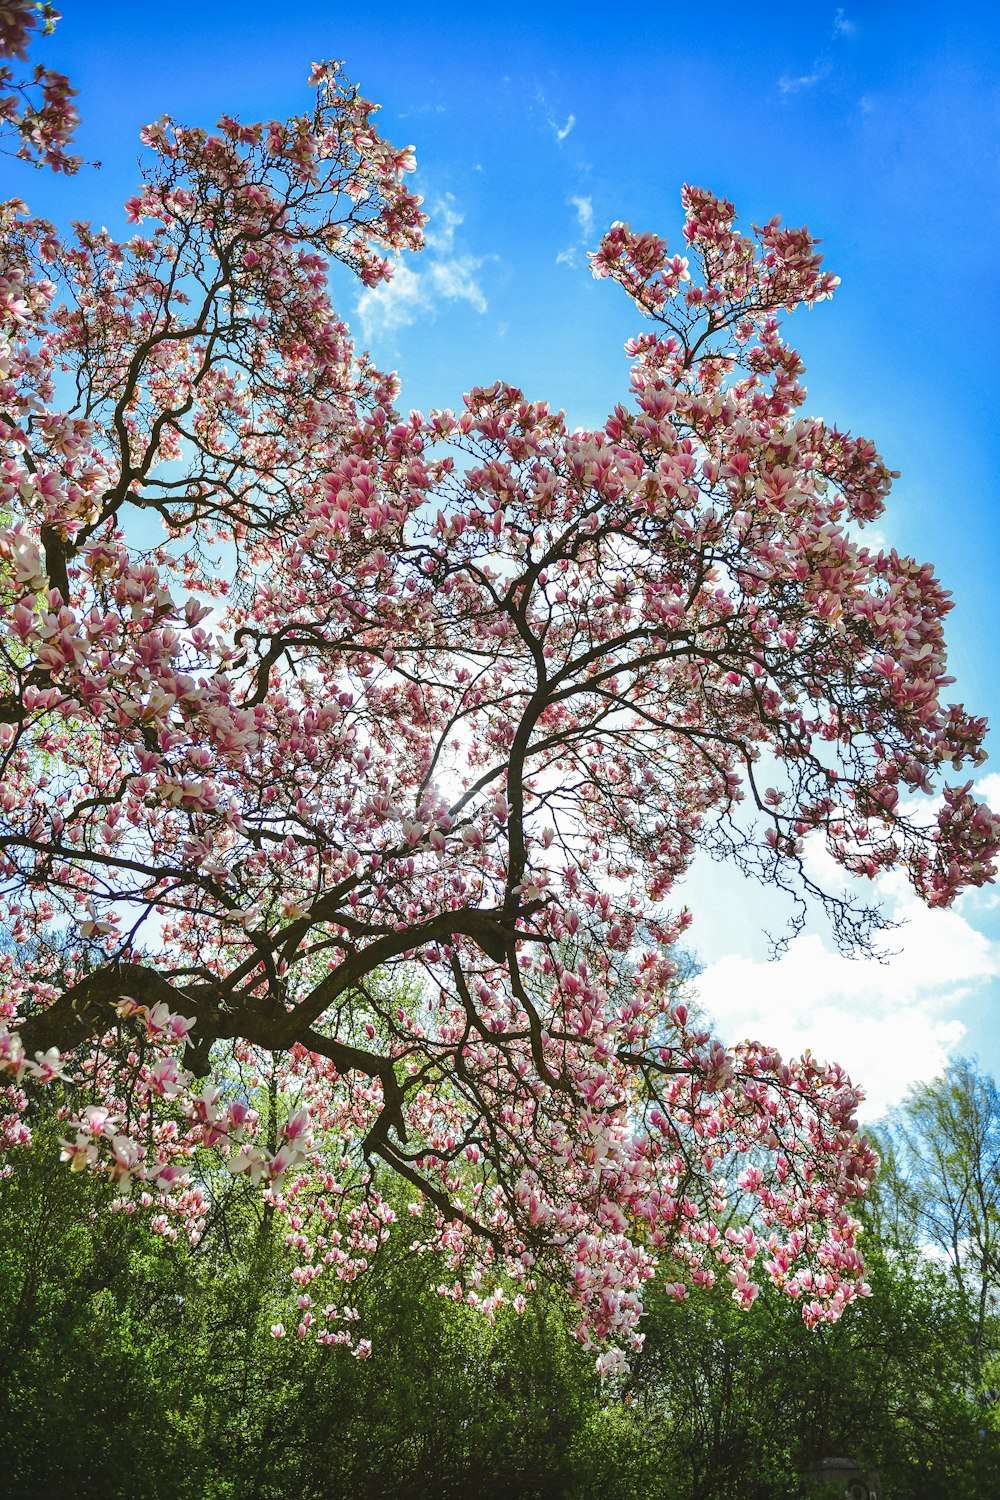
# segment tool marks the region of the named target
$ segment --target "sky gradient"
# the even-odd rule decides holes
[[[320,58],[341,57],[366,96],[384,105],[379,127],[394,143],[417,146],[417,186],[431,215],[426,252],[401,265],[390,289],[367,295],[344,283],[342,310],[380,364],[401,371],[404,407],[456,406],[467,388],[502,378],[566,411],[572,424],[597,425],[628,390],[623,342],[642,321],[617,288],[590,279],[585,255],[615,218],[663,234],[680,249],[679,187],[688,180],[733,199],[744,223],[780,215],[821,235],[827,264],[843,281],[833,301],[792,319],[788,333],[806,362],[807,411],[874,439],[891,467],[902,470],[878,539],[932,561],[957,600],[949,631],[955,697],[1000,725],[995,620],[1000,539],[1000,471],[991,348],[1000,324],[1000,24],[994,7],[967,3],[954,15],[927,3],[714,5],[707,21],[677,7],[512,4],[503,8],[319,3],[293,9],[246,1],[136,7],[111,0],[65,0],[63,21],[38,57],[74,78],[84,121],[79,149],[104,165],[67,182],[5,162],[4,188],[60,222],[84,217],[124,233],[120,204],[136,187],[139,125],[166,112],[186,123],[211,124],[223,109],[249,119],[282,116],[308,106],[308,65]],[[895,937],[896,958],[884,966],[840,960],[819,928],[798,940],[780,964],[767,964],[762,928],[781,924],[770,903],[714,867],[697,867],[679,897],[692,905],[704,1000],[728,1041],[747,1035],[841,1060],[870,1094],[872,1113],[895,1102],[911,1080],[933,1076],[951,1051],[969,1052],[1000,1073],[1000,908],[992,891],[966,899],[956,913],[922,914],[893,880],[883,886],[887,909],[911,920]],[[1000,807],[1000,738],[995,733],[986,784]]]

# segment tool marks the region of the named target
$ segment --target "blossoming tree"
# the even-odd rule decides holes
[[[372,109],[335,67],[319,66],[314,109],[286,123],[147,126],[148,176],[128,205],[131,239],[77,224],[67,239],[15,200],[2,208],[1,347],[0,897],[4,930],[0,1043],[6,1145],[28,1144],[34,1096],[64,1078],[64,1154],[73,1169],[110,1173],[163,1234],[201,1231],[205,1148],[254,1180],[288,1222],[305,1336],[350,1343],[339,1300],[314,1313],[312,1280],[351,1283],[392,1228],[387,1171],[406,1181],[414,1242],[447,1251],[462,1295],[491,1311],[510,1283],[559,1274],[579,1305],[581,1338],[637,1343],[642,1288],[661,1262],[677,1296],[724,1273],[745,1305],[762,1273],[802,1302],[807,1322],[835,1316],[864,1286],[850,1210],[875,1168],[854,1116],[859,1095],[840,1069],[749,1042],[724,1048],[677,1004],[671,952],[686,924],[666,903],[699,846],[785,888],[794,903],[821,902],[845,944],[870,943],[879,915],[818,888],[802,859],[810,837],[857,877],[901,866],[932,906],[993,877],[1000,823],[962,784],[919,813],[941,767],[981,762],[984,722],[942,702],[946,597],[927,566],[861,545],[859,529],[880,514],[892,477],[872,445],[800,414],[802,364],[782,336],[778,316],[835,288],[808,233],[772,222],[740,234],[731,203],[685,187],[685,256],[618,223],[593,257],[594,275],[619,282],[647,320],[632,345],[631,395],[598,431],[568,431],[562,415],[500,383],[469,393],[462,412],[398,413],[396,383],[356,350],[330,299],[333,272],[374,285],[391,275],[388,253],[419,248],[423,214],[403,182],[413,160],[376,133]],[[280,1127],[264,1132],[253,1106],[265,1084],[284,1102]],[[8,52],[29,8],[4,10]]]

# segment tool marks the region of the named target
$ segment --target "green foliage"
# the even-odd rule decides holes
[[[106,1212],[100,1185],[53,1167],[44,1129],[33,1153],[21,1155],[0,1191],[0,1442],[12,1459],[6,1472],[7,1497],[152,1497],[156,1500],[277,1500],[281,1497],[469,1495],[541,1497],[566,1493],[559,1476],[566,1454],[596,1401],[593,1360],[572,1341],[564,1312],[542,1298],[521,1318],[504,1308],[493,1327],[472,1311],[434,1294],[443,1270],[437,1262],[385,1248],[375,1273],[358,1284],[354,1300],[378,1358],[361,1363],[338,1349],[271,1337],[270,1325],[287,1312],[291,1290],[273,1225],[233,1183],[198,1251],[157,1242],[144,1224]]]
[[[646,1352],[635,1373],[636,1402],[663,1451],[663,1468],[676,1474],[677,1494],[760,1500],[797,1493],[798,1477],[822,1456],[847,1456],[881,1473],[887,1500],[933,1500],[996,1493],[1000,1448],[982,1435],[982,1413],[974,1396],[976,1377],[967,1311],[944,1273],[913,1252],[869,1242],[867,1249],[872,1298],[847,1310],[839,1323],[809,1332],[795,1307],[766,1287],[749,1315],[738,1313],[723,1287],[679,1307],[653,1307],[649,1320]]]
[[[177,1450],[162,1397],[165,1375],[179,1395],[187,1376],[181,1357],[184,1270],[182,1258],[151,1242],[148,1230],[104,1211],[107,1194],[93,1182],[39,1167],[48,1142],[42,1130],[36,1153],[15,1157],[11,1176],[3,1185],[0,1225],[0,1402],[8,1493],[12,1495],[108,1496],[144,1494],[157,1499],[181,1493],[163,1479]],[[141,1441],[126,1441],[129,1431],[141,1435]]]
[[[796,1306],[766,1287],[749,1313],[737,1310],[724,1283],[681,1304],[655,1291],[628,1390],[601,1390],[589,1355],[571,1339],[568,1309],[553,1296],[537,1295],[522,1318],[504,1307],[493,1324],[434,1289],[451,1279],[439,1261],[386,1245],[368,1277],[325,1295],[353,1301],[376,1352],[368,1362],[294,1336],[274,1340],[270,1325],[288,1318],[292,1292],[281,1234],[255,1194],[223,1172],[210,1181],[216,1199],[206,1235],[198,1249],[157,1240],[137,1217],[107,1212],[108,1188],[55,1165],[57,1122],[37,1120],[35,1150],[11,1157],[11,1174],[0,1185],[0,1421],[5,1497],[122,1500],[296,1500],[549,1497],[559,1500],[820,1500],[821,1488],[803,1484],[808,1465],[825,1456],[848,1456],[881,1473],[885,1500],[969,1500],[1000,1492],[1000,1428],[996,1413],[995,1327],[967,1283],[920,1249],[913,1194],[893,1161],[869,1208],[866,1253],[873,1295],[830,1327],[806,1331]]]

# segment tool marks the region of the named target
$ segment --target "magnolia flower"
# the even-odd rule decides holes
[[[36,594],[48,586],[48,579],[42,561],[39,547],[23,532],[9,533],[9,553],[14,570],[15,584]]]
[[[9,1032],[6,1026],[2,1025],[0,1029],[0,1071],[11,1072],[17,1080],[28,1065],[26,1061],[22,1043],[18,1034]]]
[[[248,1173],[254,1186],[259,1186],[268,1174],[268,1164],[264,1156],[258,1151],[251,1147],[244,1147],[237,1153],[227,1158],[227,1168],[234,1175],[238,1175],[244,1172]]]
[[[596,1371],[603,1381],[608,1377],[615,1374],[624,1374],[628,1372],[628,1366],[623,1349],[614,1347],[606,1350],[597,1357],[595,1364]]]
[[[114,932],[116,924],[113,916],[98,920],[94,901],[88,897],[84,905],[89,917],[80,924],[80,933],[83,938],[100,937]]]
[[[36,1051],[34,1062],[28,1064],[29,1069],[42,1083],[47,1083],[59,1078],[66,1082],[72,1082],[71,1078],[62,1068],[62,1058],[58,1048],[52,1046],[44,1053]]]
[[[69,1163],[71,1172],[76,1173],[84,1171],[96,1163],[99,1153],[97,1144],[93,1139],[89,1140],[79,1134],[75,1142],[60,1138],[60,1160]]]

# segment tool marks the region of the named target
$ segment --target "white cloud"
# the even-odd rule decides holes
[[[563,265],[572,268],[578,265],[586,248],[586,241],[591,238],[594,228],[594,214],[592,197],[574,193],[566,201],[568,206],[573,208],[576,213],[579,235],[578,242],[559,252],[556,257],[556,264]]]
[[[415,322],[420,313],[429,307],[425,284],[417,273],[405,262],[397,262],[391,280],[367,289],[361,294],[358,304],[358,315],[365,339],[377,332],[392,332]]]
[[[773,961],[728,951],[716,934],[716,952],[697,982],[699,999],[724,1039],[731,1042],[749,1037],[775,1046],[785,1054],[799,1054],[808,1047],[819,1059],[840,1062],[866,1094],[865,1117],[873,1119],[899,1102],[911,1084],[939,1075],[966,1032],[958,1011],[967,1001],[984,993],[1000,975],[1000,942],[972,923],[988,925],[989,897],[972,891],[951,910],[929,910],[920,902],[901,871],[880,878],[871,895],[900,926],[884,940],[890,955],[883,961],[844,958],[819,934],[810,931],[793,939],[784,955]],[[818,845],[806,850],[809,873],[828,889],[837,889],[834,864]],[[1000,774],[981,781],[976,791],[996,805],[1000,802]],[[696,904],[695,943],[699,935]]]
[[[938,1075],[964,1035],[965,1027],[955,1013],[959,1003],[1000,973],[1000,946],[974,930],[956,913],[920,913],[900,938],[900,951],[885,963],[847,959],[828,948],[815,933],[795,938],[783,958],[770,963],[729,955],[709,965],[698,980],[698,995],[725,1040],[736,1041],[748,1037],[777,1046],[784,1054],[799,1054],[808,1048],[820,1059],[841,1062],[867,1095],[866,1117],[873,1118],[900,1101],[911,1083]]]
[[[455,252],[456,232],[465,220],[449,193],[435,202],[431,209],[428,229],[425,234],[425,249],[418,269],[407,260],[397,259],[391,281],[363,291],[358,301],[358,318],[365,339],[394,333],[424,318],[433,318],[443,302],[466,302],[480,315],[487,311],[488,303],[476,274],[484,262],[482,258]]]
[[[594,214],[591,196],[573,195],[568,200],[570,206],[576,209],[581,234],[586,237],[592,233],[594,225]]]
[[[536,118],[540,115],[554,136],[557,143],[561,146],[575,127],[576,115],[570,112],[561,125],[543,88],[537,83],[533,90],[533,101],[528,104],[528,113]],[[502,82],[509,84],[511,80],[506,76]]]
[[[995,811],[1000,812],[1000,772],[990,772],[977,780],[973,790],[975,795],[984,801]]]
[[[455,233],[464,221],[464,215],[458,212],[453,194],[449,194],[435,200],[428,210],[428,224],[425,230],[424,241],[427,248],[443,254],[450,253],[454,247]]]
[[[465,300],[480,314],[487,312],[488,304],[474,273],[482,263],[480,259],[472,256],[460,256],[432,263],[427,272],[427,276],[436,293],[449,300]]]
[[[789,94],[813,87],[829,74],[830,66],[822,66],[809,73],[795,77],[784,75],[779,79],[778,87],[782,94]]]
[[[442,103],[425,103],[417,105],[413,105],[399,111],[397,116],[400,120],[424,117],[431,115],[442,115],[447,113],[447,107]]]
[[[788,95],[812,88],[828,76],[832,70],[831,50],[833,46],[840,38],[853,36],[856,32],[856,26],[846,15],[842,7],[835,11],[832,28],[828,43],[814,60],[809,71],[799,75],[785,74],[778,80],[778,87],[782,95]]]

